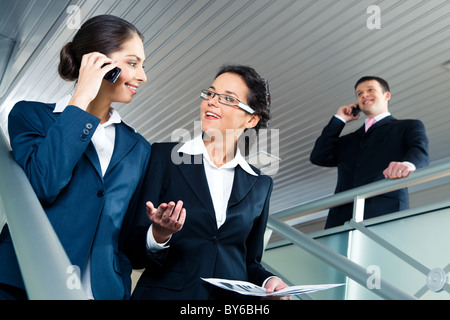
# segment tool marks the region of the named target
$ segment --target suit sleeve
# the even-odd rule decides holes
[[[340,135],[345,125],[345,123],[337,118],[333,117],[324,129],[319,137],[316,141],[313,149],[310,155],[310,161],[315,165],[327,167],[337,167],[337,147]]]
[[[428,144],[428,140],[425,129],[424,124],[418,120],[414,120],[409,123],[406,136],[404,143],[407,145],[405,156],[401,161],[407,161],[413,163],[417,169],[427,166],[429,163]]]
[[[273,187],[273,181],[269,177],[265,177],[271,181],[267,192],[264,206],[261,215],[255,223],[247,240],[247,272],[249,281],[258,285],[262,285],[265,280],[273,274],[266,270],[261,264],[264,246],[264,235],[266,230],[269,211],[269,205],[271,194]]]
[[[10,139],[14,158],[24,170],[38,198],[45,203],[50,203],[54,201],[60,192],[69,182],[76,164],[86,149],[100,121],[98,118],[74,106],[69,106],[58,116],[56,122],[52,117],[52,109],[47,105],[39,103],[22,101],[16,104],[9,115],[8,124]]]
[[[157,207],[159,204],[159,196],[161,191],[164,178],[165,162],[162,156],[164,152],[161,147],[161,144],[155,143],[152,148],[149,165],[144,177],[142,185],[139,191],[133,199],[128,209],[127,218],[130,224],[129,229],[125,237],[124,246],[124,251],[131,261],[134,269],[140,269],[152,264],[161,265],[167,254],[167,249],[157,253],[152,253],[147,250],[147,233],[151,223],[146,212],[146,202],[151,201]]]

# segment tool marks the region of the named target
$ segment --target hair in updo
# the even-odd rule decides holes
[[[143,36],[134,25],[118,17],[110,15],[100,15],[90,19],[83,24],[76,34],[72,41],[67,43],[62,49],[60,53],[60,62],[58,68],[58,72],[63,79],[69,81],[74,81],[78,79],[80,66],[83,55],[93,52],[99,52],[107,56],[114,52],[121,50],[124,43],[137,35],[143,40]]]
[[[255,112],[255,114],[260,116],[260,120],[254,129],[258,132],[260,128],[267,128],[269,122],[271,117],[270,112],[271,98],[268,81],[262,78],[252,67],[240,65],[226,65],[221,67],[216,76],[216,78],[225,73],[233,73],[241,76],[249,89],[248,104]]]

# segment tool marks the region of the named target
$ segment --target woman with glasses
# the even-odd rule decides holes
[[[217,288],[202,280],[202,278],[216,278],[248,281],[265,287],[269,293],[287,287],[280,279],[264,269],[260,263],[263,252],[263,240],[268,216],[269,202],[273,184],[271,178],[260,174],[259,170],[248,164],[237,147],[239,137],[247,130],[265,127],[269,119],[270,96],[267,83],[252,68],[244,66],[225,66],[220,70],[211,86],[201,92],[202,101],[200,111],[203,134],[181,145],[174,143],[152,144],[152,154],[143,192],[138,200],[134,226],[124,246],[136,268],[146,268],[139,281],[133,294],[132,299],[224,299],[245,297]]]

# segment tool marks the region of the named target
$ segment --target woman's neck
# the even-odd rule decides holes
[[[206,147],[210,160],[219,168],[230,161],[233,160],[236,154],[237,143],[237,139],[230,137],[229,139],[223,138],[225,139],[218,139],[214,137],[207,137],[203,140]]]
[[[100,119],[100,123],[104,123],[108,121],[110,117],[110,113],[111,107],[109,102],[105,101],[101,101],[101,100],[96,98],[90,102],[86,110],[86,111]]]

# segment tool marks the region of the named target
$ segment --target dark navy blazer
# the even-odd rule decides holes
[[[366,134],[364,126],[352,133],[339,137],[346,123],[334,117],[323,130],[321,135],[317,140],[310,156],[310,161],[314,164],[321,166],[338,168],[338,178],[335,193],[341,192],[373,182],[385,179],[383,173],[392,161],[402,162],[407,161],[413,163],[417,169],[429,164],[428,147],[428,141],[423,123],[418,120],[398,120],[391,116],[388,116],[373,125]],[[406,188],[375,197],[366,199],[364,218],[367,219],[409,208],[408,192]],[[327,221],[326,228],[342,225],[351,219],[353,214],[353,204],[349,204],[330,209]]]
[[[239,165],[235,169],[234,183],[228,205],[226,222],[218,228],[201,155],[195,156],[177,153],[178,148],[175,143],[152,144],[152,154],[143,194],[138,201],[134,228],[129,237],[126,247],[136,268],[146,268],[137,285],[132,298],[137,299],[214,299],[229,298],[228,293],[201,280],[201,278],[221,278],[233,280],[243,280],[262,285],[265,279],[272,275],[260,265],[263,252],[263,240],[268,217],[270,199],[273,183],[270,177],[263,175],[254,176],[247,173]],[[155,254],[149,254],[146,249],[146,236],[149,225],[149,220],[145,211],[145,201],[152,201],[156,207],[159,203],[182,200],[187,213],[183,228],[172,236],[169,248]],[[181,158],[185,162],[177,164]],[[260,173],[256,168],[252,168],[255,172]]]
[[[72,264],[79,267],[82,274],[91,253],[91,269],[92,289],[95,299],[123,299],[129,297],[131,288],[130,274],[132,267],[119,246],[119,236],[123,219],[127,210],[129,203],[140,183],[150,158],[150,144],[140,135],[124,123],[116,124],[116,135],[114,151],[108,168],[103,177],[98,156],[91,139],[101,120],[74,106],[69,106],[61,113],[53,113],[55,104],[22,101],[16,104],[9,116],[9,132],[14,158],[24,170],[68,256]],[[23,283],[7,226],[2,231],[0,246],[0,282],[23,288]]]

